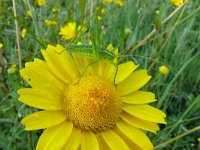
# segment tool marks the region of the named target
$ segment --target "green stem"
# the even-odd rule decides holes
[[[19,29],[18,22],[15,18],[15,22],[16,37],[16,38],[18,50],[18,54],[19,66],[20,70],[22,67],[22,52],[21,47],[19,33]],[[16,1],[14,0],[12,0],[13,6],[14,15],[15,17],[16,19],[17,18],[16,7],[15,8],[16,4]]]
[[[33,23],[35,28],[36,34],[37,35],[39,39],[42,44],[43,47],[46,47],[46,44],[43,36],[38,23],[34,12],[29,0],[27,0],[27,3],[30,11],[31,11]]]

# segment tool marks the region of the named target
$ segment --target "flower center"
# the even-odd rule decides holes
[[[74,84],[68,85],[68,86],[65,91],[65,94],[63,108],[64,111],[67,116],[68,120],[72,121],[76,127],[88,131],[99,132],[104,131],[110,129],[114,127],[116,122],[119,118],[119,114],[121,113],[122,109],[122,103],[119,99],[119,97],[115,88],[112,84],[112,83],[99,77],[95,76],[87,76],[89,77],[84,77],[80,80],[78,84]]]

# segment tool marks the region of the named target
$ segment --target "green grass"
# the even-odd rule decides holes
[[[146,88],[156,94],[158,102],[152,104],[166,112],[168,125],[160,125],[161,129],[157,135],[147,133],[157,149],[166,150],[196,150],[200,148],[200,145],[197,139],[200,135],[200,58],[200,0],[191,1],[176,12],[168,21],[163,24],[159,24],[176,9],[168,0],[160,1],[156,0],[152,1],[140,0],[126,0],[123,7],[116,7],[111,4],[103,5],[99,5],[106,10],[106,14],[102,15],[102,20],[99,21],[98,34],[103,47],[110,43],[119,48],[120,55],[129,55],[131,56],[120,58],[121,62],[128,60],[133,60],[136,64],[140,64],[140,69],[143,68],[149,69],[149,73],[153,78]],[[72,20],[79,24],[82,20],[81,5],[79,1],[63,0],[56,1],[48,0],[45,7],[38,7],[34,1],[31,1],[29,6],[28,0],[18,0],[16,3],[17,18],[13,16],[12,1],[0,0],[0,43],[3,43],[3,48],[0,49],[0,149],[13,150],[31,149],[36,145],[38,138],[42,131],[26,132],[20,122],[23,117],[36,110],[26,106],[18,101],[17,89],[29,86],[20,78],[19,71],[19,62],[17,49],[15,19],[19,22],[19,33],[23,28],[27,28],[27,35],[24,39],[20,38],[19,42],[21,46],[22,56],[22,65],[24,66],[25,62],[31,61],[35,58],[42,58],[40,50],[46,48],[47,44],[58,44],[67,45],[67,41],[63,40],[58,34],[60,28]],[[95,32],[95,17],[90,18],[89,13],[90,5],[86,2],[85,15],[85,21],[90,20],[92,31]],[[170,68],[170,73],[165,76],[159,76],[158,67],[164,64]],[[51,27],[44,25],[44,19],[51,19],[57,21],[58,25]],[[12,64],[18,64],[17,69],[13,74],[8,74],[7,71]],[[33,9],[33,18],[29,17],[25,19],[27,10],[30,6]],[[158,29],[146,40],[142,41],[153,29]],[[89,35],[88,30],[84,37],[82,37],[82,42],[86,42]],[[51,9],[55,7],[59,8],[60,12],[53,13]],[[100,15],[100,12],[96,11],[94,6],[93,16]],[[160,9],[160,16],[156,15],[155,11]],[[130,34],[125,32],[127,28],[131,30]],[[178,137],[183,134],[185,136]]]

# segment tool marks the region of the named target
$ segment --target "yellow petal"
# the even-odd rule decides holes
[[[103,138],[109,147],[110,149],[115,150],[129,150],[129,148],[125,142],[114,132],[111,130],[107,130],[109,131],[102,132],[101,134]]]
[[[107,50],[111,51],[112,52],[114,48],[112,44],[110,44],[107,46]]]
[[[108,60],[104,59],[105,60],[96,60],[99,61],[95,63],[90,66],[91,67],[92,67],[94,74],[102,77],[111,81],[113,81],[113,79],[115,72],[116,68],[113,63],[112,65]]]
[[[37,112],[30,115],[24,118],[21,122],[21,123],[25,125],[25,130],[34,130],[46,128],[51,127],[57,125],[66,120],[66,115],[61,111],[39,111],[41,112]]]
[[[166,114],[161,111],[160,110],[148,105],[136,105],[124,104],[123,106],[123,110],[124,110],[128,113],[136,117],[147,121],[161,123],[166,124],[166,121],[164,119],[166,116]]]
[[[25,64],[25,68],[21,69],[20,72],[20,73],[25,80],[31,87],[43,89],[45,90],[45,89],[51,92],[59,93],[59,92],[64,90],[65,86],[65,84],[64,84],[53,75],[50,70],[46,62],[43,61],[39,59],[35,59],[34,62],[29,62]]]
[[[73,123],[68,121],[66,121],[56,126],[48,128],[44,131],[40,137],[36,147],[36,150],[59,150],[63,148],[70,136],[73,129]]]
[[[118,48],[114,49],[115,48],[111,45],[113,44],[109,44],[107,47],[107,51],[108,50],[114,53],[116,57],[113,62],[117,64],[117,60],[118,52]]]
[[[136,91],[146,84],[146,83],[150,80],[151,76],[148,76],[147,71],[148,70],[139,70],[141,71],[136,71],[134,72],[128,77],[117,85],[117,90],[118,88],[119,93],[121,96],[130,94],[131,93]]]
[[[159,126],[155,123],[143,120],[130,115],[125,113],[122,113],[120,117],[123,120],[128,123],[138,128],[144,129],[145,130],[150,131],[154,133],[155,133],[159,130]]]
[[[81,130],[77,128],[74,127],[70,136],[68,140],[63,149],[64,150],[77,150],[80,145],[81,139]]]
[[[114,78],[117,67],[117,65],[116,65],[110,61],[106,60],[102,61],[101,60],[99,65],[100,65],[99,69],[102,70],[102,74],[99,75],[105,79],[108,79],[109,81],[114,82]]]
[[[101,134],[101,132],[97,132],[96,134],[95,132],[95,135],[98,141],[99,145],[99,149],[102,150],[110,150],[110,148],[108,146],[105,142]]]
[[[123,63],[118,66],[118,70],[117,75],[115,80],[115,84],[118,84],[119,83],[129,76],[138,66],[137,66],[131,61]]]
[[[62,95],[56,95],[44,90],[38,89],[29,88],[26,88],[18,90],[18,94],[20,95],[19,100],[24,103],[30,106],[41,109],[52,110],[58,110],[62,109],[61,101]]]
[[[150,92],[141,91],[137,91],[128,95],[122,96],[121,99],[122,102],[132,104],[143,104],[152,102],[156,101],[155,96],[156,95]]]
[[[130,139],[137,145],[143,149],[149,150],[153,150],[153,146],[151,142],[147,136],[139,129],[132,126],[124,122],[120,121],[119,121],[115,124],[117,124],[117,126],[119,129],[120,130]]]
[[[48,46],[46,50],[47,51],[42,50],[43,57],[44,57],[49,67],[54,74],[56,76],[61,80],[66,83],[70,83],[74,81],[75,79],[79,77],[79,75],[78,70],[77,70],[72,58],[68,53],[62,46],[58,45],[56,47],[49,45]]]
[[[114,128],[114,132],[118,135],[125,141],[128,146],[130,150],[143,150],[138,146],[130,139],[118,128],[116,128],[118,127]]]
[[[74,61],[77,67],[78,68],[81,75],[82,76],[83,76],[87,73],[85,72],[89,72],[88,69],[89,69],[88,65],[91,65],[94,60],[92,58],[86,57],[80,54],[73,52],[72,55],[74,59]],[[91,71],[90,72],[91,74]]]
[[[81,140],[81,150],[99,150],[99,145],[95,135],[93,134],[95,133],[85,131],[83,133],[82,131]]]

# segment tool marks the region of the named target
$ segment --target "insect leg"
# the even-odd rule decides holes
[[[118,69],[118,65],[112,61],[110,61],[110,62],[116,69],[114,77],[113,83],[115,86],[115,80],[117,75]]]
[[[99,62],[101,59],[97,59],[99,60],[96,60],[90,63],[84,68],[83,72],[80,73],[81,76],[80,77],[77,82],[77,83],[74,84],[78,84],[79,82],[86,72],[89,66]]]

